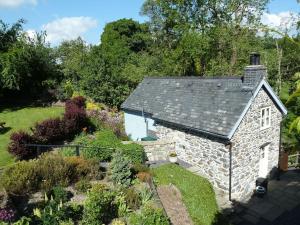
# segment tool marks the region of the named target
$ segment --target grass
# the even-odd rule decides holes
[[[226,224],[222,217],[224,217],[218,212],[218,208],[215,197],[215,194],[211,185],[206,179],[196,175],[179,166],[175,164],[166,164],[154,169],[153,170],[155,182],[159,185],[166,185],[171,183],[177,187],[181,192],[183,200],[192,219],[195,225],[206,225],[219,224],[223,223]]]
[[[14,158],[7,152],[7,148],[9,143],[9,139],[11,134],[12,133],[19,130],[29,131],[32,126],[37,122],[41,121],[48,118],[60,116],[64,109],[61,107],[21,107],[19,108],[15,107],[13,108],[0,108],[0,122],[5,122],[6,129],[0,133],[0,167],[6,166],[14,162]]]

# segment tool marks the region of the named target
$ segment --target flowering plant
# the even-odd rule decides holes
[[[15,217],[15,213],[14,210],[7,208],[0,208],[0,221],[8,222],[13,221]]]

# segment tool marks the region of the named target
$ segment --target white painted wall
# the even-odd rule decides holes
[[[142,116],[142,113],[138,114],[139,113],[135,113],[125,112],[124,114],[125,128],[126,134],[131,136],[131,139],[135,141],[147,136],[147,127],[146,123],[148,123],[148,129],[155,131],[156,129],[156,127],[154,125],[154,120],[150,118],[146,118]]]

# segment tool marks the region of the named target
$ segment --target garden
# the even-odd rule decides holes
[[[76,97],[65,102],[65,113],[58,113],[56,118],[52,116],[48,119],[37,122],[25,130],[18,130],[10,133],[10,139],[7,145],[9,153],[15,158],[16,162],[6,166],[1,175],[0,206],[0,224],[92,224],[161,224],[169,224],[169,220],[162,207],[153,187],[150,169],[143,164],[147,158],[141,145],[133,144],[123,144],[121,140],[129,140],[124,133],[122,122],[122,115],[115,110],[102,105],[87,101],[82,97]],[[83,146],[79,156],[73,149],[68,147],[59,149],[47,148],[39,151],[29,144],[45,145],[50,144],[69,144]]]

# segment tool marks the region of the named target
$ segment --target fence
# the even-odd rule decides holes
[[[24,146],[29,147],[34,147],[36,150],[36,155],[39,155],[44,152],[48,151],[52,149],[56,149],[61,148],[59,149],[68,148],[74,148],[74,152],[78,157],[80,154],[80,149],[85,148],[91,148],[87,146],[75,145],[50,145],[32,144],[27,144]]]
[[[296,153],[298,154],[289,155],[288,158],[288,166],[289,168],[293,167],[295,168],[300,167],[300,153]]]

